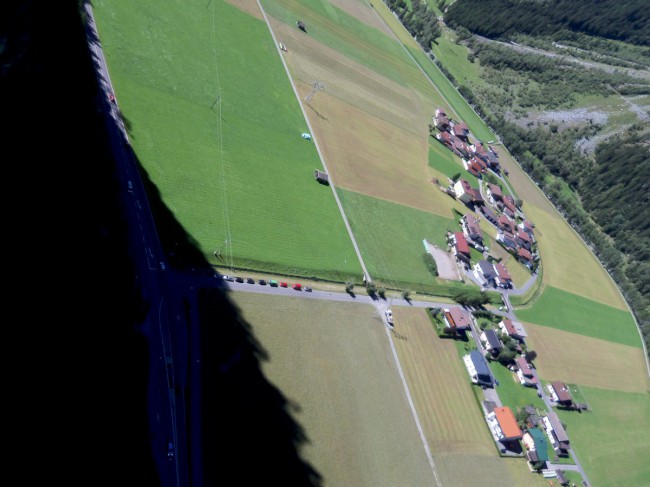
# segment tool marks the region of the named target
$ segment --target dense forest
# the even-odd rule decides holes
[[[384,0],[389,9],[396,14],[404,26],[425,51],[429,51],[433,42],[440,36],[441,30],[436,16],[434,12],[428,8],[424,2],[412,2],[412,8],[409,7],[404,0]]]
[[[650,10],[647,0],[630,0],[623,2],[616,0],[552,0],[545,1],[530,0],[462,0],[452,3],[445,14],[445,22],[453,28],[463,26],[476,34],[492,38],[508,38],[513,35],[522,33],[537,36],[543,35],[548,36],[561,35],[565,32],[580,32],[593,36],[619,40],[638,45],[650,45]]]

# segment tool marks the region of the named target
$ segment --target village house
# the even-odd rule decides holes
[[[480,340],[490,355],[494,356],[498,355],[499,351],[503,349],[503,345],[495,331],[491,329],[487,329],[482,332],[480,336]]]
[[[441,132],[437,134],[436,134],[435,138],[448,148],[453,151],[453,145],[451,136],[448,132],[444,131],[446,132]]]
[[[565,430],[554,411],[549,411],[542,419],[544,426],[546,432],[556,453],[560,456],[565,457],[569,455],[568,449],[570,448],[570,442]]]
[[[447,326],[453,329],[457,332],[464,332],[470,329],[472,317],[468,311],[455,307],[450,309],[444,309],[443,318]]]
[[[497,407],[489,414],[486,417],[487,422],[491,432],[495,440],[505,443],[520,440],[522,437],[522,433],[512,412],[509,407]]]
[[[469,266],[471,262],[471,256],[469,247],[464,235],[462,232],[453,232],[452,237],[453,244],[452,247],[452,252],[456,258],[464,263]]]
[[[534,237],[533,226],[531,222],[527,220],[522,220],[519,224],[518,226],[520,229],[528,234],[530,238],[534,240]]]
[[[569,390],[567,386],[563,383],[559,381],[553,381],[547,388],[553,399],[557,404],[565,406],[571,406],[573,402],[573,399]]]
[[[480,208],[480,212],[482,213],[486,220],[487,220],[494,225],[496,225],[498,220],[496,215],[488,206],[484,205]]]
[[[514,252],[518,249],[515,240],[514,235],[506,231],[501,231],[497,233],[496,238],[497,241],[503,244],[506,249]]]
[[[459,137],[451,133],[450,139],[452,152],[453,151],[462,158],[466,158],[469,157],[469,149],[466,143]]]
[[[472,203],[475,199],[475,191],[467,180],[460,179],[460,180],[456,182],[454,186],[454,190],[458,199],[462,202],[466,204]]]
[[[498,185],[493,184],[489,183],[487,187],[486,193],[488,198],[488,201],[495,206],[499,207],[499,206],[503,201],[503,197],[501,189]]]
[[[491,147],[489,147],[487,153],[487,162],[490,168],[497,173],[500,172],[500,162],[498,156],[498,155],[495,150]]]
[[[537,387],[538,381],[528,363],[524,357],[519,356],[515,358],[515,362],[516,374],[521,384],[527,387]]]
[[[503,196],[503,207],[502,211],[510,218],[514,220],[517,210],[513,196],[507,195]]]
[[[527,334],[523,326],[520,322],[507,319],[503,319],[498,325],[500,329],[503,333],[520,342],[524,343]]]
[[[527,249],[527,250],[531,250],[532,242],[532,241],[531,237],[527,233],[520,229],[519,228],[517,232],[515,235],[515,240],[518,245]]]
[[[497,286],[506,289],[512,288],[513,282],[510,274],[506,267],[503,263],[495,263],[494,268],[496,273],[495,282]]]
[[[482,259],[477,262],[474,266],[474,270],[473,272],[475,276],[479,281],[484,283],[484,285],[489,286],[496,287],[495,277],[496,279],[496,273],[492,264],[486,260]]]
[[[547,444],[547,439],[542,431],[537,428],[528,428],[524,434],[522,440],[527,451],[526,458],[532,465],[539,464],[539,462],[543,462],[541,468],[544,468],[549,460]]]
[[[451,129],[452,134],[461,139],[465,142],[468,142],[469,138],[469,134],[470,134],[468,126],[463,122],[459,122],[452,125],[452,131]]]
[[[433,121],[436,128],[442,131],[448,132],[450,129],[450,123],[445,111],[439,107],[435,112],[435,116],[433,117]]]
[[[488,158],[488,153],[480,142],[476,142],[476,143],[470,145],[469,148],[472,153],[477,157],[487,164]]]
[[[486,387],[493,387],[493,379],[488,365],[482,354],[477,350],[473,350],[468,354],[463,356],[464,362],[473,383]]]
[[[482,246],[483,244],[483,235],[477,219],[473,214],[467,213],[462,217],[461,221],[461,225],[463,229],[464,235],[469,239],[474,241]]]
[[[515,227],[516,227],[514,222],[504,214],[501,214],[497,221],[497,225],[500,230],[506,231],[513,235],[514,239]]]
[[[469,161],[465,159],[462,160],[464,168],[469,172],[476,177],[480,178],[483,174],[487,172],[487,166],[483,163],[477,157],[472,157]]]
[[[518,256],[520,262],[530,269],[532,270],[533,266],[533,259],[532,255],[529,250],[521,247],[517,249],[517,258]]]

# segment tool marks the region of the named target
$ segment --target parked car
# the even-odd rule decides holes
[[[266,285],[267,284],[266,280],[262,279],[259,279],[258,282],[258,284],[262,285]]]
[[[287,288],[288,286],[289,285],[285,282],[280,282],[279,285],[281,287]]]
[[[228,275],[221,275],[215,274],[215,278],[220,278],[227,281],[233,282],[236,279],[232,276]]]
[[[388,324],[393,325],[394,322],[393,317],[392,310],[389,308],[385,310],[385,313]]]
[[[249,284],[253,284],[255,283],[254,279],[253,279],[249,277],[250,278],[246,278],[246,282]]]
[[[308,286],[305,286],[304,289],[306,292],[311,292],[312,290],[312,288]]]
[[[235,277],[235,281],[239,283],[243,283],[244,281],[245,280],[241,277]]]
[[[275,280],[272,279],[268,281],[268,284],[273,287],[277,287],[278,286],[278,282]]]
[[[302,285],[300,283],[296,283],[292,285],[292,288],[295,290],[302,290]]]
[[[168,442],[167,455],[168,459],[173,460],[174,456],[174,447],[173,442]]]

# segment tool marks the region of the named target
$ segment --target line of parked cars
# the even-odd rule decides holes
[[[239,276],[221,275],[215,274],[215,277],[220,277],[224,280],[232,282],[255,284],[255,280],[251,278],[244,278]],[[273,279],[267,281],[264,279],[258,279],[257,283],[260,285],[268,285],[272,287],[279,287],[288,288],[289,286],[287,282],[281,281],[279,282]],[[307,292],[311,292],[312,288],[308,286],[303,286],[299,283],[295,283],[291,285],[291,289],[298,290],[304,290]]]

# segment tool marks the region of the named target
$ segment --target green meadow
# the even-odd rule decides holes
[[[468,179],[472,178],[472,186],[477,187],[478,183],[476,178],[465,170],[461,163],[460,158],[439,142],[430,137],[429,144],[429,151],[428,162],[429,166],[439,171],[449,178],[459,173],[463,179]],[[447,181],[441,181],[442,185],[446,185]]]
[[[650,394],[631,393],[579,386],[593,411],[580,414],[574,411],[557,411],[562,422],[566,425],[571,444],[593,485],[620,486],[650,486]]]
[[[164,202],[211,262],[250,269],[339,280],[362,272],[330,188],[318,184],[313,177],[314,168],[322,168],[315,146],[301,137],[307,126],[266,24],[226,3],[214,0],[208,8],[200,3],[112,2],[99,0],[95,5],[96,18],[120,108],[128,122],[131,142],[140,163],[159,191]],[[225,262],[217,262],[212,253],[227,241],[222,253]]]
[[[629,312],[611,307],[591,300],[547,285],[539,297],[530,308],[517,310],[517,316],[519,320],[560,329],[613,342],[636,347],[641,347],[641,342],[635,322]]]
[[[438,292],[442,296],[449,296],[451,291],[464,286],[459,282],[443,281],[430,274],[423,260],[425,249],[423,243],[424,238],[444,249],[446,249],[446,230],[456,230],[458,226],[452,218],[445,218],[428,212],[338,188],[338,192],[354,234],[371,276],[376,280],[397,288],[410,287],[413,291]]]
[[[497,362],[489,362],[490,368],[495,378],[499,381],[499,385],[495,388],[503,405],[509,407],[516,416],[517,410],[528,405],[532,405],[540,410],[545,410],[546,407],[542,399],[537,396],[536,389],[523,386],[518,380],[513,372],[506,367]]]

